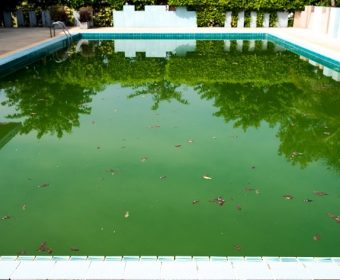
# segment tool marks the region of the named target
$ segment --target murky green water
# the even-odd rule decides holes
[[[71,49],[67,61],[57,63],[62,54],[48,57],[1,80],[0,89],[0,255],[30,254],[81,255],[252,255],[339,256],[340,231],[340,83],[322,75],[322,71],[295,55],[269,43],[261,42],[209,41],[183,41],[174,46],[172,41],[139,41],[135,44],[124,41],[93,41]]]

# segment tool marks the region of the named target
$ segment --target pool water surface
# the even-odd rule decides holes
[[[323,75],[323,70],[294,54],[268,41],[138,40],[84,41],[46,57],[0,80],[0,255],[156,255],[339,256],[340,228],[340,83]]]

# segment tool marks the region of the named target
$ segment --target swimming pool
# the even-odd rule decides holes
[[[323,74],[323,70],[278,45],[259,37],[254,40],[158,40],[150,38],[132,43],[125,40],[83,40],[68,50],[64,61],[65,50],[61,50],[1,79],[0,173],[1,179],[0,229],[3,237],[0,241],[0,255],[32,254],[117,255],[252,255],[337,256],[338,252],[340,207],[339,92],[340,84]]]

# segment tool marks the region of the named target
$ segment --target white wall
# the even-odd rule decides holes
[[[135,7],[132,5],[123,5],[123,11],[113,11],[113,17],[114,27],[132,27],[136,28],[159,27],[197,27],[197,21],[196,12],[191,11],[187,11],[185,7],[177,7],[175,11],[168,11],[167,6],[163,5],[151,6],[145,6],[145,11],[135,11]]]
[[[332,38],[336,38],[340,39],[340,8],[330,8],[330,15],[328,29],[328,33]]]

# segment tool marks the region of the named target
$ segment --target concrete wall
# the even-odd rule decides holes
[[[188,11],[183,7],[177,7],[175,11],[169,11],[165,5],[150,6],[146,5],[144,11],[135,11],[135,7],[132,5],[123,5],[123,11],[113,11],[113,23],[114,27],[128,27],[139,28],[156,27],[183,27],[188,28],[197,27],[197,21],[196,12]]]
[[[294,27],[302,28],[306,28],[313,31],[317,33],[327,34],[331,37],[340,40],[340,8],[330,7],[320,7],[306,6],[304,11],[295,13],[294,22]]]

